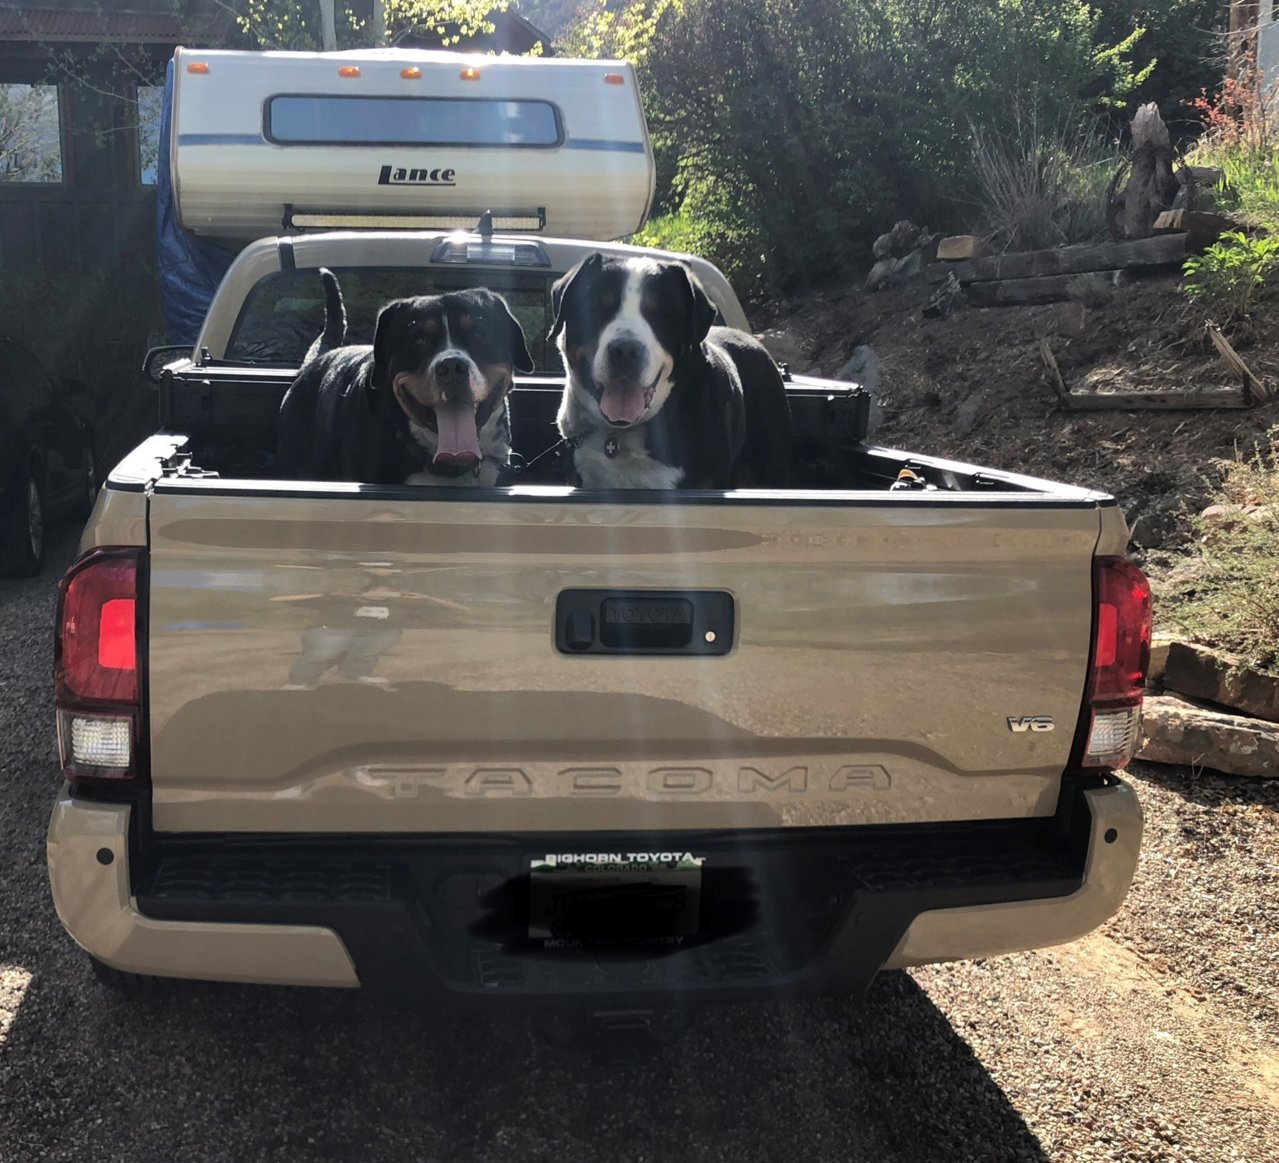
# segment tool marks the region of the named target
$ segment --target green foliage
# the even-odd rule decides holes
[[[1271,431],[1269,449],[1250,460],[1235,460],[1221,465],[1223,480],[1215,501],[1241,507],[1234,519],[1196,522],[1196,539],[1189,561],[1160,594],[1160,621],[1205,642],[1239,655],[1244,665],[1279,675],[1279,445],[1275,444],[1279,433]]]
[[[1185,279],[1183,290],[1192,301],[1204,308],[1219,326],[1228,326],[1246,320],[1255,291],[1265,282],[1267,274],[1279,264],[1279,238],[1272,237],[1251,239],[1241,231],[1226,232],[1202,254],[1189,257],[1182,266]]]
[[[1018,114],[1013,132],[998,135],[973,125],[973,167],[978,184],[979,205],[987,227],[1007,247],[1024,250],[1100,240],[1106,236],[1105,191],[1119,160],[1116,148],[1106,142],[1086,119],[1068,118],[1046,126],[1035,110],[1024,116]]]
[[[724,265],[749,266],[756,290],[783,291],[865,262],[869,240],[903,215],[935,227],[959,224],[959,205],[977,195],[971,172],[971,125],[991,134],[1015,132],[1017,103],[1038,109],[1046,124],[1064,123],[1077,104],[1123,101],[1146,76],[1133,57],[1139,37],[1108,42],[1098,37],[1099,14],[1081,0],[854,0],[593,0],[564,42],[566,51],[592,56],[625,56],[637,62],[658,163],[660,209],[680,218],[717,216],[696,228],[717,247],[706,255]]]
[[[1272,231],[1279,230],[1279,152],[1261,153],[1239,150],[1219,152],[1214,163],[1223,169],[1225,202],[1249,223]]]
[[[382,5],[385,32],[382,43],[395,45],[409,36],[437,40],[444,47],[453,47],[495,30],[489,15],[508,8],[511,0],[373,0]],[[320,17],[317,4],[300,4],[295,0],[246,0],[237,18],[238,27],[252,48],[267,50],[318,50],[323,47]],[[339,48],[369,47],[376,42],[372,21],[359,16],[348,0],[336,0],[335,29]]]
[[[1196,130],[1193,120],[1187,118],[1183,102],[1186,97],[1217,84],[1223,72],[1222,35],[1227,6],[1217,0],[1099,0],[1091,6],[1099,15],[1095,36],[1101,44],[1119,44],[1139,30],[1140,38],[1129,47],[1135,61],[1134,84],[1121,111],[1116,109],[1113,124],[1117,131],[1136,106],[1154,101],[1175,136],[1184,136]]]
[[[1279,93],[1273,85],[1266,87],[1258,76],[1247,74],[1226,79],[1211,95],[1207,90],[1188,103],[1203,120],[1204,131],[1190,158],[1194,164],[1221,167],[1224,179],[1218,198],[1221,208],[1233,211],[1253,225],[1279,231]]]

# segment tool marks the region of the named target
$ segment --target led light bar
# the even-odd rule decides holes
[[[285,216],[285,227],[294,229],[419,230],[470,230],[474,228],[481,212],[470,214],[400,214],[307,212],[291,210]],[[541,209],[535,212],[503,214],[495,213],[491,216],[494,230],[514,232],[541,232],[545,227],[545,210]]]

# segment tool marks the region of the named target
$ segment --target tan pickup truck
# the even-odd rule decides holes
[[[377,299],[407,280],[420,289],[482,284],[504,291],[532,337],[546,335],[549,281],[597,244],[373,233],[262,240],[245,250],[222,285],[192,360],[173,362],[159,377],[162,428],[112,470],[63,586],[58,625],[57,716],[66,783],[50,822],[49,863],[55,904],[69,932],[102,967],[125,974],[443,992],[489,999],[559,996],[647,1005],[660,998],[860,989],[880,969],[1029,948],[1078,938],[1120,907],[1135,868],[1142,822],[1133,792],[1113,774],[1132,751],[1149,642],[1149,588],[1124,557],[1125,525],[1113,498],[1095,492],[865,443],[865,394],[850,385],[791,378],[795,486],[787,491],[593,493],[566,486],[553,423],[563,380],[549,372],[519,379],[511,398],[515,449],[529,467],[513,486],[488,490],[273,480],[275,411],[295,369],[261,355],[264,332],[304,345],[319,327],[321,265],[340,273],[356,330]],[[572,610],[612,602],[627,630],[583,653],[563,642]],[[741,308],[716,270],[697,266],[724,320],[742,323]],[[923,487],[892,488],[905,466]],[[543,265],[511,265],[523,247]]]
[[[532,228],[579,217],[603,241],[642,219],[652,191],[651,157],[629,67],[615,62],[487,62],[458,70],[456,57],[375,53],[338,71],[324,54],[178,56],[174,175],[189,226],[243,230],[281,213],[290,231],[245,246],[220,286],[193,351],[156,372],[161,427],[110,472],[60,595],[55,672],[64,782],[49,828],[49,870],[57,913],[105,979],[134,986],[163,977],[381,989],[398,996],[645,1008],[703,999],[862,989],[879,970],[1026,949],[1080,937],[1120,907],[1136,867],[1142,820],[1133,791],[1116,776],[1134,746],[1149,648],[1150,588],[1125,558],[1126,525],[1108,495],[869,443],[869,396],[855,385],[787,375],[793,429],[792,486],[786,490],[597,492],[571,487],[554,423],[564,378],[549,334],[551,283],[591,251],[642,253],[614,242],[557,240]],[[323,315],[320,267],[340,277],[354,341],[367,338],[378,306],[395,296],[483,285],[504,294],[524,329],[538,372],[517,378],[510,400],[515,480],[494,488],[288,481],[275,472],[277,411]],[[315,137],[386,131],[385,104],[408,135],[413,102],[455,108],[465,99],[476,142],[416,151],[362,141],[340,149]],[[478,198],[505,180],[508,209],[527,197],[526,226],[495,234],[412,228],[423,200]],[[337,215],[278,204],[318,148]],[[712,265],[690,259],[725,324],[747,325],[739,300]],[[508,149],[508,164],[471,172],[494,149]],[[406,188],[438,173],[443,193]],[[378,230],[390,209],[410,221]]]

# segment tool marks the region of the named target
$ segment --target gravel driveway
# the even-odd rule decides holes
[[[680,1042],[639,1065],[606,1068],[541,1046],[519,1024],[391,1011],[352,994],[198,986],[159,1001],[129,1002],[102,991],[53,915],[44,870],[44,831],[56,784],[48,674],[55,576],[74,551],[66,530],[44,579],[0,583],[0,900],[0,1160],[175,1159],[740,1160],[1267,1160],[1279,1151],[1279,785],[1215,780],[1146,766],[1133,773],[1147,812],[1147,845],[1131,904],[1105,930],[1069,947],[882,978],[864,999],[731,1007],[704,1012]]]

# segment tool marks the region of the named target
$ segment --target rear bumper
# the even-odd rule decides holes
[[[704,935],[679,948],[626,955],[536,948],[527,938],[527,858],[537,852],[643,850],[643,837],[260,838],[168,838],[131,864],[130,806],[59,798],[49,829],[49,868],[55,906],[70,935],[91,954],[120,970],[163,976],[260,983],[366,987],[410,997],[524,1001],[553,997],[647,1005],[700,996],[729,1000],[765,994],[844,993],[863,988],[880,969],[993,955],[1070,941],[1092,930],[1119,909],[1135,872],[1141,832],[1141,811],[1130,787],[1116,779],[1070,793],[1055,819],[965,825],[662,835],[661,848],[684,848],[707,855],[701,911]]]

